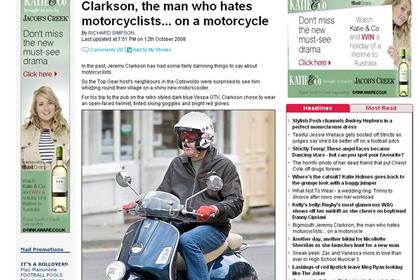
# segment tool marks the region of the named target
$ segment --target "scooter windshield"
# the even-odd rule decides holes
[[[169,193],[160,191],[151,191],[143,194],[140,200],[138,211],[139,209],[139,214],[146,216],[155,217],[164,217],[173,218],[177,217],[181,209],[180,202],[179,198]]]

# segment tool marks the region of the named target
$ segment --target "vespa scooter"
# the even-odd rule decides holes
[[[222,179],[216,175],[209,176],[206,183],[207,187],[186,200],[185,205],[181,205],[179,198],[169,193],[158,191],[147,192],[140,195],[131,185],[131,178],[126,172],[122,171],[116,174],[116,182],[122,187],[128,187],[136,193],[139,198],[138,206],[128,211],[132,215],[138,215],[144,218],[130,225],[125,234],[115,260],[106,267],[106,275],[109,280],[186,280],[185,264],[177,249],[180,234],[178,229],[171,223],[178,220],[187,220],[198,215],[195,211],[187,211],[186,205],[190,199],[205,191],[220,191],[224,185]],[[209,268],[211,280],[257,280],[258,278],[255,270],[240,253],[248,247],[240,235],[231,233],[223,245],[211,252],[204,255]]]

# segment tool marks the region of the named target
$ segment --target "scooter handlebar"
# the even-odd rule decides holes
[[[200,214],[195,211],[197,210],[189,211],[188,211],[184,209],[183,211],[182,209],[182,214],[187,215],[185,214],[189,214],[193,216],[199,217],[203,217],[203,214]],[[213,213],[209,215],[209,218],[214,218],[216,217],[216,213]]]
[[[127,210],[125,209],[118,209],[117,212],[123,212],[127,213],[131,215],[137,215],[138,213],[137,207],[132,208]]]
[[[187,215],[187,214],[190,215],[200,217],[204,216],[203,215],[196,212],[196,210],[191,211],[183,210],[182,209],[182,214]]]

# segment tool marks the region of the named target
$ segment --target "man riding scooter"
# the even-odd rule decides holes
[[[170,193],[178,197],[182,203],[193,194],[198,192],[206,187],[206,179],[209,174],[215,174],[222,178],[224,184],[223,189],[216,193],[204,192],[188,201],[187,209],[197,209],[197,222],[180,222],[176,225],[181,235],[178,249],[185,261],[189,280],[202,280],[210,278],[204,254],[214,250],[224,243],[231,227],[230,220],[236,217],[241,213],[243,205],[243,199],[240,180],[235,166],[228,158],[219,154],[213,144],[215,139],[213,123],[209,117],[203,113],[197,112],[190,112],[182,117],[174,127],[179,148],[183,150],[182,154],[173,159],[160,185],[156,190]],[[138,204],[135,200],[123,206],[123,210],[127,211]]]

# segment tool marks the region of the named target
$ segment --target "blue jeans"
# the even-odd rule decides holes
[[[179,247],[179,251],[185,261],[187,272],[188,280],[210,280],[210,274],[204,258],[204,254],[214,250],[224,243],[226,236],[216,228],[208,225],[200,225],[191,230],[184,233],[180,236]]]

